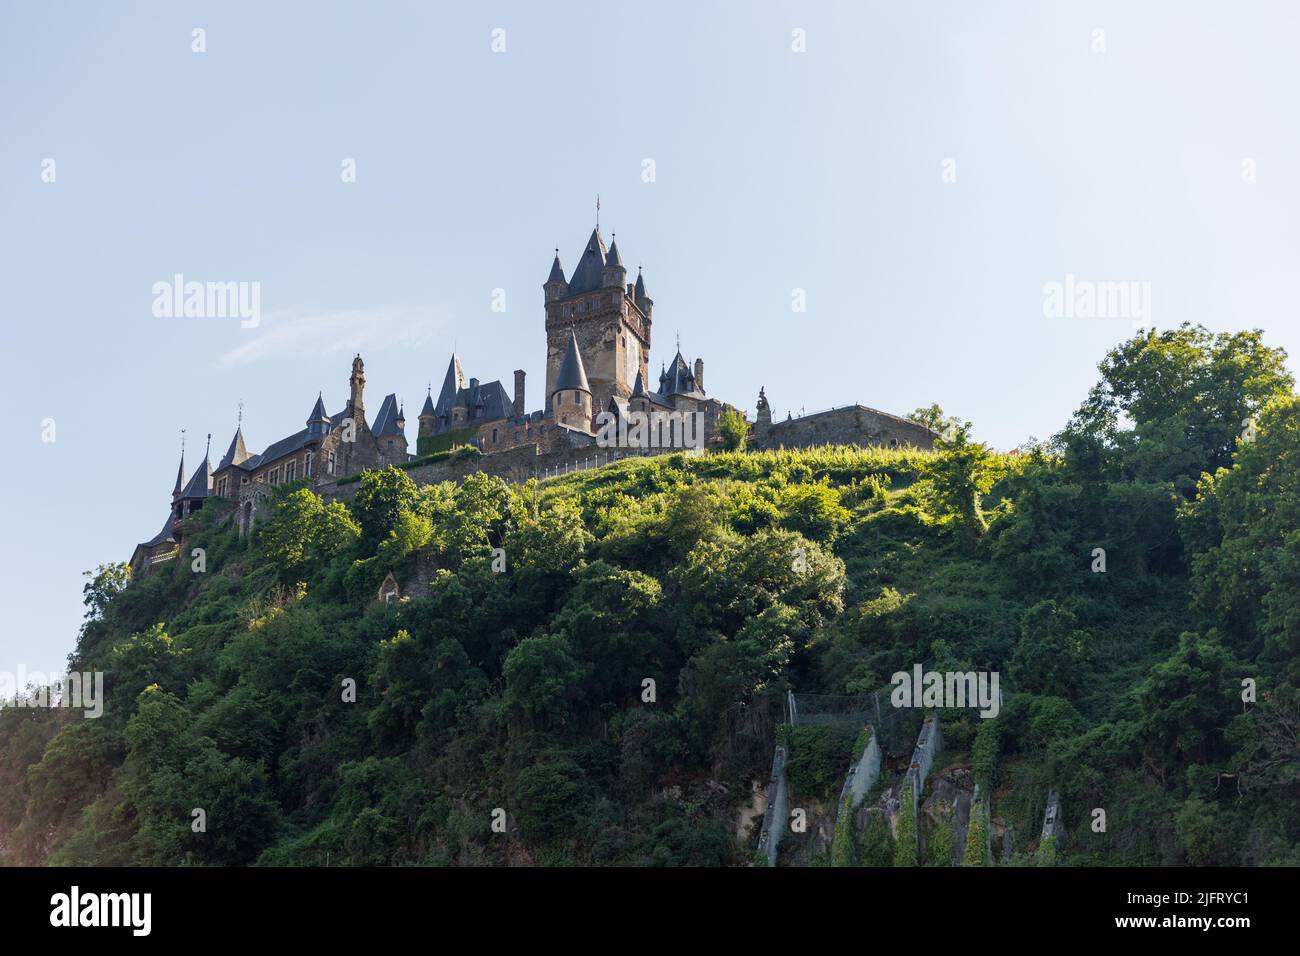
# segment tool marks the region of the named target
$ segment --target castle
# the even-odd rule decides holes
[[[720,442],[718,421],[731,406],[705,393],[703,359],[688,363],[678,348],[672,362],[662,367],[655,390],[650,389],[649,357],[654,303],[639,268],[635,282],[629,282],[616,239],[607,247],[597,226],[592,232],[571,276],[567,279],[557,251],[543,287],[547,349],[543,408],[526,412],[524,370],[515,370],[512,394],[500,382],[466,378],[458,355],[452,354],[436,400],[430,388],[420,412],[415,455],[409,451],[404,410],[395,393],[388,394],[370,422],[364,404],[365,367],[359,353],[352,362],[347,402],[332,415],[319,394],[302,429],[251,455],[247,450],[240,420],[226,452],[214,469],[210,462],[210,437],[204,460],[186,481],[183,452],[165,524],[155,537],[136,546],[130,562],[137,571],[176,557],[185,520],[213,497],[233,502],[241,534],[252,531],[258,508],[276,484],[305,480],[326,497],[347,497],[346,480],[364,471],[398,464],[418,480],[441,480],[461,473],[438,459],[439,453],[460,445],[474,447],[483,455],[464,467],[518,480],[539,476],[554,468],[641,453],[644,449],[607,449],[598,442],[602,423],[690,416],[701,424],[703,444]],[[839,444],[933,447],[935,433],[921,424],[856,404],[774,423],[765,390],[760,388],[751,442],[760,448]],[[671,446],[671,435],[659,431],[648,438],[655,449]]]

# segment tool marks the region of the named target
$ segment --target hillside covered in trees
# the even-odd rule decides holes
[[[1215,334],[1187,327],[1139,334],[1107,355],[1097,384],[1056,437],[997,455],[954,426],[935,453],[850,449],[656,456],[517,487],[486,476],[417,488],[401,469],[366,474],[352,503],[325,503],[301,484],[278,487],[274,513],[245,541],[217,506],[191,518],[185,556],[133,581],[122,565],[101,566],[86,586],[87,617],[69,671],[105,670],[108,700],[99,720],[68,709],[0,709],[0,852],[5,864],[380,865],[730,865],[750,862],[758,836],[752,801],[768,774],[785,691],[846,695],[877,688],[914,664],[1002,673],[1007,697],[979,755],[975,712],[944,713],[947,764],[986,760],[995,783],[994,808],[1032,846],[1045,791],[1058,789],[1068,824],[1060,864],[1300,864],[1300,405],[1282,356],[1257,333]],[[831,797],[843,780],[855,735],[808,734],[790,771],[808,793]],[[391,571],[408,597],[382,604],[375,592]],[[1104,834],[1086,825],[1094,807],[1107,812]],[[193,572],[187,550],[204,548],[206,570]],[[194,809],[205,810],[206,831],[192,829]],[[1246,678],[1259,688],[1254,702],[1242,700]],[[505,810],[506,833],[493,831],[496,809]]]

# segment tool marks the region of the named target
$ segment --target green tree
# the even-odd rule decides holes
[[[960,420],[945,413],[941,406],[933,402],[931,405],[914,409],[907,417],[911,420],[926,426],[938,435],[947,435],[957,429],[961,424]]]
[[[305,488],[292,491],[277,502],[273,514],[259,529],[258,545],[280,571],[283,580],[291,580],[306,570],[351,548],[360,535],[361,529],[342,502],[325,503],[318,495]]]
[[[94,573],[87,571],[82,575],[90,579],[83,587],[83,602],[87,609],[85,615],[87,622],[101,620],[114,599],[127,587],[131,579],[131,568],[125,561],[98,565]]]
[[[1100,364],[1101,379],[1059,437],[1074,465],[1088,471],[1130,476],[1143,480],[1170,481],[1189,498],[1201,473],[1229,466],[1238,438],[1247,422],[1275,398],[1291,394],[1295,383],[1285,368],[1286,352],[1263,345],[1261,332],[1212,333],[1200,325],[1184,324],[1177,329],[1144,331],[1109,352]]]
[[[586,669],[576,658],[566,637],[561,634],[543,634],[521,640],[506,656],[503,670],[506,684],[505,704],[512,715],[540,728],[555,728],[563,725],[571,719],[582,694],[582,679]]]
[[[969,437],[970,423],[965,423],[953,430],[951,438],[941,437],[936,440],[937,456],[929,467],[929,474],[935,488],[937,503],[942,515],[953,517],[959,525],[963,542],[967,550],[973,550],[988,527],[981,508],[981,499],[992,487],[995,476],[991,468],[992,456],[987,446],[981,443],[972,442]]]
[[[361,540],[364,547],[371,550],[397,528],[399,516],[405,512],[415,511],[422,496],[407,472],[389,465],[380,471],[363,471],[352,509],[361,530]]]
[[[750,426],[743,412],[729,406],[723,409],[718,421],[718,430],[722,440],[723,448],[728,451],[744,451]]]

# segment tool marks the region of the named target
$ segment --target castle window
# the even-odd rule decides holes
[[[217,495],[220,496],[225,497],[227,493],[228,477],[223,477],[217,481]]]
[[[272,484],[278,484],[280,480],[281,470],[279,466],[278,466],[270,470],[269,481]]]
[[[304,463],[304,477],[311,477],[313,469],[314,457],[313,453],[308,452],[305,456]]]
[[[297,461],[289,461],[285,467],[285,480],[290,483],[296,479],[296,473]]]
[[[496,427],[492,431],[492,442],[495,444],[497,440],[497,435],[498,433]]]
[[[335,452],[331,451],[328,453],[327,464],[327,473],[330,475],[334,475],[336,466],[336,456]]]

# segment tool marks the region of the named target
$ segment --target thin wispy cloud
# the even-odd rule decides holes
[[[378,310],[317,312],[295,309],[268,313],[246,342],[218,357],[216,365],[221,368],[235,367],[272,359],[300,356],[354,352],[400,346],[415,346],[431,340],[438,332],[438,323],[433,317],[399,310]]]

